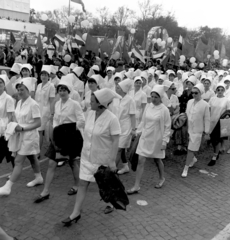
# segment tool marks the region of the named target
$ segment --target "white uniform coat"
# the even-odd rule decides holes
[[[83,112],[79,103],[70,98],[63,104],[62,105],[61,98],[55,105],[55,112],[53,120],[53,127],[59,126],[59,125],[68,123],[72,123],[76,122],[79,129],[83,129],[85,124],[85,118]]]
[[[136,111],[135,107],[135,103],[133,99],[128,95],[126,94],[121,100],[119,99],[115,99],[119,101],[118,104],[118,117],[121,128],[121,134],[119,140],[119,148],[129,148],[131,143],[131,141],[132,135],[131,137],[132,128],[130,114],[131,114],[135,115]]]
[[[156,106],[150,103],[146,108],[141,122],[137,129],[137,133],[141,133],[141,135],[138,146],[136,152],[138,155],[143,156],[147,158],[157,158],[161,159],[165,158],[165,150],[161,150],[162,145],[166,145],[169,141],[171,126],[171,120],[169,111],[167,107],[163,104]]]
[[[203,132],[208,133],[209,133],[210,127],[210,117],[209,104],[205,101],[202,99],[199,101],[195,103],[193,98],[192,99],[188,101],[187,105],[186,112],[188,119],[188,124],[189,142],[188,149],[192,151],[197,151],[199,150],[202,138]]]
[[[9,120],[7,114],[8,113],[13,113],[15,109],[14,106],[14,102],[13,98],[4,91],[0,96],[0,138],[3,135],[6,129],[8,122],[9,124]]]
[[[41,117],[38,103],[30,97],[29,96],[23,104],[22,105],[21,100],[17,103],[17,106],[15,110],[15,116],[16,120],[20,126],[24,127],[23,128],[28,126],[29,124],[33,123],[35,118],[39,118]],[[35,130],[21,132],[21,137],[22,141],[20,150],[18,152],[19,155],[34,155],[39,153],[40,152],[39,141],[39,136],[38,129],[33,129]]]
[[[55,78],[51,79],[50,80],[51,83],[56,87],[57,87],[58,83],[59,85],[60,79],[56,76]]]
[[[151,88],[147,85],[145,85],[142,90],[146,93],[147,97],[147,98],[151,98]]]
[[[102,87],[107,88],[108,88],[112,90],[114,90],[115,86],[114,77],[113,75],[109,80],[107,75],[104,79],[104,86]]]
[[[84,82],[79,79],[74,73],[71,73],[72,76],[74,80],[73,83],[74,83],[73,86],[74,90],[78,92],[78,93],[83,95],[84,91]]]
[[[91,104],[91,99],[92,91],[90,90],[86,93],[85,98],[81,103],[82,108],[87,110],[84,112],[85,117],[86,119],[89,112],[91,110],[91,106],[90,102]]]
[[[49,82],[48,82],[44,85],[42,85],[42,83],[39,84],[36,91],[35,96],[35,101],[39,104],[41,116],[41,127],[37,130],[41,131],[45,130],[46,125],[51,115],[50,104],[51,106],[49,99],[51,98],[55,98],[55,88],[53,84]]]
[[[148,85],[151,89],[157,84],[153,78],[152,81],[148,83]]]
[[[182,94],[184,90],[184,88],[183,83],[181,78],[180,80],[177,78],[176,77],[173,81],[177,90],[176,95],[178,97],[180,97]]]
[[[140,124],[142,116],[142,104],[147,104],[147,96],[145,92],[141,89],[135,93],[135,90],[131,90],[129,93],[129,95],[133,98],[135,102],[136,112],[136,127]]]
[[[212,132],[215,127],[221,116],[225,111],[230,109],[230,100],[226,97],[220,98],[216,96],[214,97],[213,97],[209,100],[209,104],[211,111],[211,118],[210,129],[210,133],[212,133]]]
[[[112,140],[111,135],[120,135],[121,131],[119,122],[116,116],[110,111],[106,109],[95,121],[96,112],[91,110],[88,115],[86,122],[84,133],[84,142],[81,156],[80,171],[80,179],[87,181],[95,181],[94,174],[97,170],[100,165],[107,165],[111,162]]]
[[[202,97],[202,99],[206,100],[208,102],[211,98],[215,96],[215,92],[211,89],[209,89],[209,90],[203,93],[201,97]]]

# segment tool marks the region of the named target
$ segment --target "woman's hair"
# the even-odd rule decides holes
[[[29,89],[22,83],[17,83],[19,84],[15,84],[17,85],[15,86],[18,91],[18,88],[21,88],[19,87],[24,86],[29,93]]]
[[[20,72],[21,78],[22,76],[22,70],[25,69],[30,73],[31,76],[31,71],[27,68],[22,68]]]
[[[49,73],[45,71],[41,71],[40,73],[40,77],[42,73],[44,73],[48,75],[49,77],[50,74]]]
[[[17,75],[18,75],[18,74],[12,71],[9,71],[9,78],[11,78]]]
[[[196,87],[192,87],[197,90],[198,90],[201,95],[200,89]]]
[[[57,91],[58,93],[60,88],[65,89],[68,93],[69,95],[70,93],[70,91],[68,87],[64,85],[58,85],[57,87]]]
[[[121,81],[120,76],[119,78],[118,76],[113,79],[116,80],[120,79]]]
[[[93,70],[96,76],[98,73],[99,75],[99,71],[93,69]]]
[[[216,88],[216,92],[219,88],[223,88],[225,92],[225,88],[223,86],[219,86]]]
[[[95,100],[99,105],[100,103],[94,93],[93,93],[90,95],[95,97]],[[101,105],[97,108],[102,109],[104,109],[107,108],[102,105]],[[110,104],[109,102],[108,106]]]
[[[154,93],[161,99],[160,95],[158,95],[160,94],[154,91],[150,92],[153,93]]]
[[[93,78],[89,78],[88,80],[88,84],[89,82],[92,83],[96,83],[97,84],[96,80]]]

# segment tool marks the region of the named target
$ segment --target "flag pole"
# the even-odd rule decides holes
[[[69,36],[70,32],[70,24],[68,20],[68,29],[67,33]],[[70,1],[72,0],[69,0],[69,7],[68,12],[68,16],[70,16]]]

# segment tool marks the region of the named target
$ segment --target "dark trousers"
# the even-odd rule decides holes
[[[8,147],[8,143],[5,139],[4,136],[0,137],[0,162],[1,164],[5,157],[7,162],[11,162],[13,167],[14,167],[14,157],[12,157],[12,152],[10,152]]]

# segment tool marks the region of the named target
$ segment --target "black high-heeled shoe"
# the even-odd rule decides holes
[[[72,219],[71,220],[69,216],[67,219],[66,219],[61,222],[65,225],[63,226],[70,226],[73,222],[77,223],[78,221],[79,219],[80,221],[81,215],[78,215],[76,218]]]
[[[44,201],[49,199],[50,195],[51,194],[49,194],[45,196],[41,196],[41,195],[37,197],[34,201],[34,203],[40,203]]]

